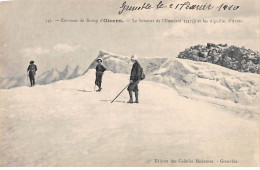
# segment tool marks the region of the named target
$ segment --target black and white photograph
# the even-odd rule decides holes
[[[0,2],[0,167],[7,167],[260,167],[260,162],[260,43],[260,0],[77,0],[6,0]]]

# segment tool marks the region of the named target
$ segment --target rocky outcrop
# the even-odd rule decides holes
[[[235,70],[241,72],[248,72],[260,74],[260,57],[259,52],[251,50],[252,49],[247,49],[244,47],[229,46],[226,44],[217,44],[208,43],[207,46],[199,45],[193,46],[187,49],[186,49],[178,55],[178,58],[194,60],[195,61],[207,62],[223,66],[224,67]]]

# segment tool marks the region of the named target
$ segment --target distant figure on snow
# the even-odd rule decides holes
[[[140,81],[141,80],[142,68],[138,62],[138,57],[134,55],[131,56],[131,61],[134,63],[131,70],[130,81],[130,86],[129,84],[128,88],[130,99],[128,102],[129,103],[133,103],[133,99],[132,94],[133,90],[135,92],[135,96],[136,100],[135,103],[139,103],[138,97],[138,93],[139,89],[138,88],[138,84]]]
[[[30,64],[27,69],[27,72],[29,72],[29,75],[31,87],[35,85],[35,77],[37,69],[37,67],[34,63],[34,61],[30,61]]]
[[[96,67],[96,76],[95,85],[96,85],[100,88],[96,91],[99,92],[103,89],[101,87],[102,81],[102,79],[104,72],[106,69],[101,63],[102,63],[102,59],[100,58],[99,58],[95,61],[98,63]]]

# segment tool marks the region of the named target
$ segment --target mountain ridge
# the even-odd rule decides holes
[[[79,76],[83,74],[83,70],[80,66],[76,66],[76,67],[72,69],[71,66],[67,65],[64,69],[60,71],[55,68],[54,67],[49,70],[46,71],[39,75],[36,74],[36,84],[43,85],[55,82],[61,80],[65,80],[72,79]],[[0,88],[3,89],[8,89],[21,86],[25,86],[29,85],[29,78],[27,75],[23,75],[23,76],[16,77],[12,77],[0,78]]]

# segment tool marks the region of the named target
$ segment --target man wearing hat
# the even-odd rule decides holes
[[[37,67],[34,63],[34,61],[30,61],[30,64],[27,69],[27,72],[29,72],[29,75],[31,87],[35,85],[35,76],[37,69]]]
[[[102,63],[102,59],[100,58],[99,58],[95,61],[98,63],[96,67],[96,76],[95,85],[96,85],[100,88],[96,91],[99,92],[100,92],[102,88],[101,89],[102,77],[104,73],[104,71],[107,69],[100,63]]]
[[[129,103],[133,103],[133,99],[132,94],[133,90],[135,92],[135,96],[136,100],[135,103],[139,103],[138,98],[138,93],[139,89],[138,88],[138,84],[141,78],[141,67],[139,63],[138,62],[138,57],[136,55],[132,55],[131,57],[131,61],[134,63],[131,70],[130,81],[130,86],[129,84],[128,88],[130,99],[128,102]]]

